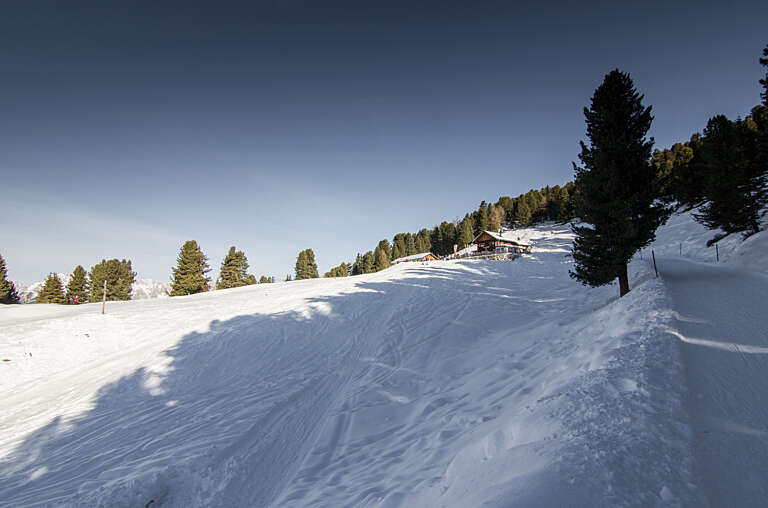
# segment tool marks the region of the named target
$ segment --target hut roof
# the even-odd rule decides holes
[[[474,238],[472,242],[473,244],[477,242],[479,238],[483,236],[483,235],[487,235],[496,240],[501,241],[523,247],[527,247],[529,246],[520,242],[504,236],[501,234],[485,230],[487,231],[483,231]]]

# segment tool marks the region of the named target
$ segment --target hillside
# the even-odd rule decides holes
[[[616,286],[588,289],[569,279],[571,233],[567,227],[549,224],[521,232],[536,246],[533,253],[514,261],[456,261],[402,264],[371,275],[252,286],[185,297],[110,303],[105,316],[97,303],[73,307],[42,305],[0,308],[0,390],[7,395],[0,419],[0,499],[12,506],[198,506],[446,506],[669,506],[697,504],[696,420],[689,412],[684,352],[671,337],[679,322],[663,278],[654,279],[646,254],[631,265],[632,293],[618,301]],[[663,275],[680,237],[692,258],[705,259],[707,232],[698,232],[688,215],[675,216],[654,246]],[[765,265],[765,255],[751,247],[765,241],[763,233],[731,250],[730,263]]]

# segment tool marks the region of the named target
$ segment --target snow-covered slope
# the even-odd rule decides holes
[[[514,261],[456,261],[401,265],[365,276],[258,285],[178,298],[109,303],[104,316],[96,303],[74,307],[45,305],[0,307],[0,392],[6,394],[0,418],[0,499],[11,506],[316,506],[506,507],[511,506],[693,506],[697,501],[693,437],[686,403],[688,396],[678,345],[669,331],[676,321],[662,279],[653,279],[646,259],[632,262],[632,293],[618,301],[616,286],[589,290],[569,279],[571,233],[566,226],[547,225],[524,231],[536,250]],[[662,249],[666,233],[661,232],[655,249]]]

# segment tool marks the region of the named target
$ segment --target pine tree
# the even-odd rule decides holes
[[[4,258],[0,254],[0,304],[19,304],[19,297],[15,286],[13,282],[7,280],[7,271]]]
[[[520,227],[524,227],[528,226],[531,222],[532,213],[528,204],[528,200],[524,197],[522,197],[516,201],[515,217],[515,221],[516,225]]]
[[[415,242],[415,246],[418,253],[423,253],[431,251],[431,247],[429,229],[423,228],[417,233]],[[393,257],[392,259],[397,259]]]
[[[133,282],[134,284],[136,273],[132,271],[131,261],[123,259],[123,260],[112,259],[110,260],[102,260],[102,262],[92,267],[89,276],[89,302],[96,302],[102,301],[104,280],[107,280],[107,290],[106,299],[109,301],[119,301],[130,300]]]
[[[458,249],[463,249],[470,245],[474,238],[474,231],[471,217],[467,214],[464,219],[461,223],[459,227],[458,244]]]
[[[362,265],[361,269],[363,274],[372,273],[375,271],[375,258],[372,251],[367,251],[362,257],[361,263]]]
[[[268,277],[263,275],[259,278],[258,283],[260,284],[269,283],[273,283],[275,282],[275,278],[273,277]]]
[[[374,270],[379,271],[386,269],[390,266],[390,260],[386,248],[383,247],[381,243],[375,248],[374,254],[375,263]]]
[[[410,256],[418,253],[416,249],[414,237],[408,232],[405,237],[405,255]]]
[[[89,286],[87,278],[87,273],[81,265],[78,265],[74,270],[70,279],[66,287],[66,300],[68,304],[80,304],[84,303],[88,300],[89,290]]]
[[[489,224],[490,231],[496,232],[500,231],[505,217],[504,211],[501,206],[490,205],[488,210]]]
[[[764,78],[760,79],[759,82],[763,87],[763,91],[761,93],[762,105],[768,107],[768,45],[766,45],[762,52],[764,58],[759,58],[759,61],[762,66],[766,67],[765,75]]]
[[[721,228],[725,234],[718,234],[707,243],[711,245],[731,233],[741,232],[745,238],[760,231],[760,212],[768,203],[768,191],[766,187],[765,174],[759,164],[760,144],[757,124],[749,117],[734,123],[721,114],[709,120],[699,149],[694,160],[699,163],[704,179],[704,187],[703,191],[706,202],[694,216],[696,220],[711,229]]]
[[[315,261],[315,257],[312,249],[305,249],[298,254],[295,269],[295,280],[300,280],[314,278],[318,278],[319,275]]]
[[[216,289],[224,289],[244,286],[256,283],[255,276],[247,274],[248,265],[247,258],[242,251],[237,251],[233,245],[222,262],[219,279],[216,284]]]
[[[656,202],[660,187],[655,168],[649,163],[653,141],[645,138],[652,121],[651,108],[642,106],[643,97],[637,92],[629,75],[615,70],[608,74],[593,95],[590,107],[584,109],[590,146],[581,141],[582,150],[579,157],[585,167],[574,166],[579,200],[577,214],[588,226],[574,226],[575,238],[573,252],[576,270],[570,273],[572,277],[584,284],[592,286],[606,285],[618,277],[621,297],[629,291],[627,263],[635,253],[654,239],[656,229],[668,218],[669,210]]]
[[[178,296],[194,294],[209,291],[210,287],[210,278],[205,276],[210,270],[206,257],[201,250],[196,241],[190,240],[184,243],[177,259],[177,266],[173,269],[170,296]]]
[[[324,276],[326,278],[330,278],[345,277],[349,276],[352,266],[344,262],[342,262],[339,266],[332,268],[330,271],[325,273]]]
[[[43,287],[38,294],[36,298],[36,303],[57,304],[66,304],[66,299],[63,290],[61,282],[55,273],[51,273],[45,282]]]

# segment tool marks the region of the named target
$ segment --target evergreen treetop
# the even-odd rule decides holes
[[[66,301],[70,304],[80,304],[88,302],[89,290],[89,286],[87,278],[87,273],[81,265],[79,265],[72,271],[72,276],[66,287]]]
[[[35,300],[36,303],[55,304],[66,304],[66,299],[63,290],[61,282],[56,274],[51,273],[46,280],[43,287],[38,294]]]
[[[222,262],[219,278],[216,285],[216,289],[224,289],[243,286],[256,283],[255,276],[247,274],[248,264],[246,256],[243,251],[237,251],[233,245]]]
[[[121,301],[130,300],[133,282],[135,282],[136,273],[132,271],[131,260],[124,260],[112,259],[110,260],[102,260],[102,262],[92,267],[89,276],[89,302],[96,302],[102,301],[104,290],[104,281],[107,281],[107,285],[106,301]]]
[[[19,303],[19,297],[15,286],[13,282],[7,280],[7,270],[4,258],[0,254],[0,304],[15,304]]]
[[[298,254],[295,269],[295,280],[300,280],[314,278],[318,278],[319,274],[315,260],[314,252],[310,249],[305,249]]]
[[[177,261],[177,265],[173,270],[170,296],[178,296],[194,294],[209,291],[210,287],[210,278],[205,275],[210,271],[207,258],[203,253],[196,241],[190,240],[185,242],[181,248]]]

